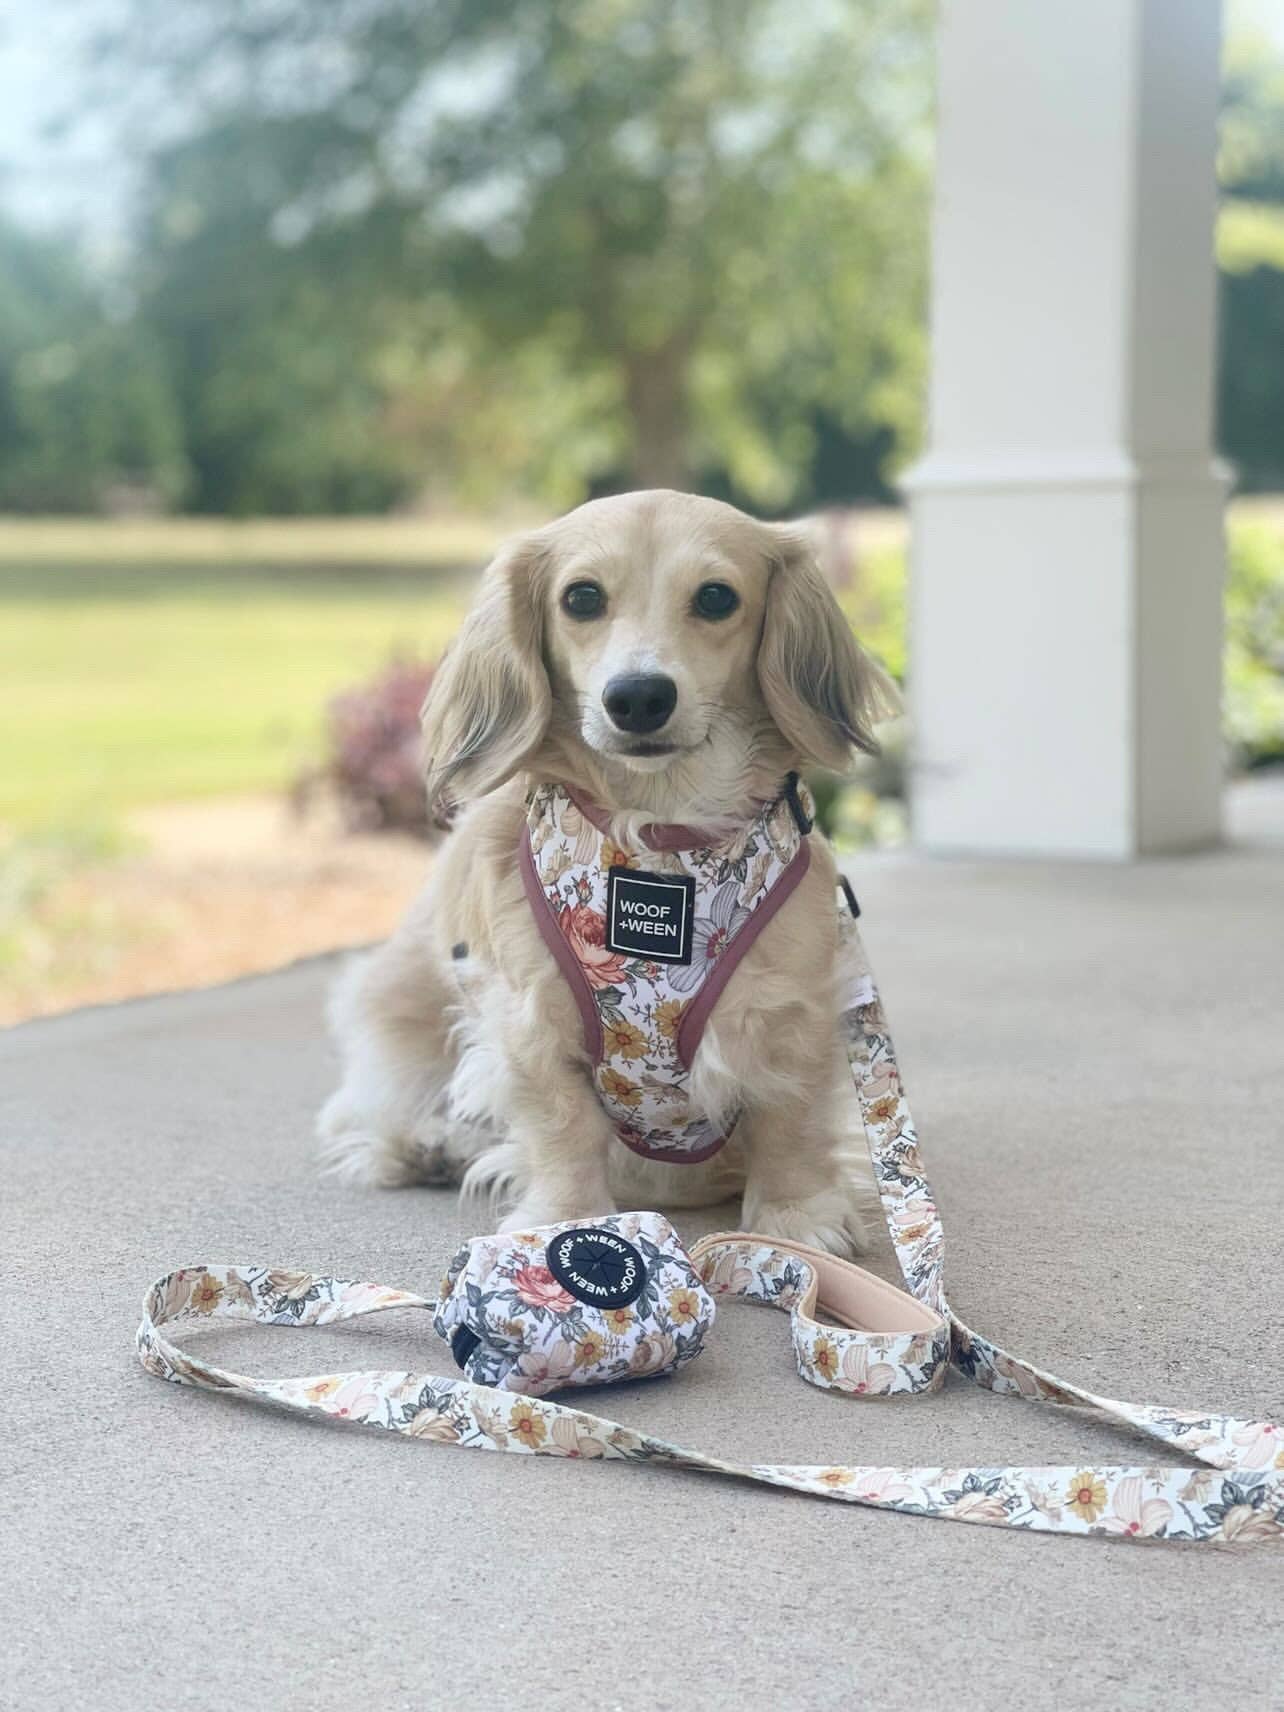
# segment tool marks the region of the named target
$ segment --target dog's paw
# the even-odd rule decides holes
[[[605,1182],[595,1190],[587,1182],[573,1187],[532,1180],[528,1153],[520,1144],[509,1141],[489,1146],[472,1160],[464,1176],[461,1193],[462,1204],[473,1209],[474,1218],[491,1220],[491,1227],[507,1234],[570,1221],[587,1221],[617,1211]]]
[[[792,1201],[755,1200],[749,1193],[745,1197],[743,1220],[746,1228],[754,1233],[804,1245],[843,1257],[865,1254],[870,1248],[869,1232],[856,1199],[848,1187],[838,1187]]]
[[[345,1184],[392,1188],[420,1185],[443,1187],[459,1183],[468,1156],[453,1144],[452,1132],[445,1128],[422,1135],[376,1129],[355,1109],[342,1089],[323,1106],[317,1122],[318,1152],[321,1174]]]

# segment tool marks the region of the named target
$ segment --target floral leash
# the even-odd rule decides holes
[[[937,1390],[949,1365],[988,1390],[1097,1413],[1185,1452],[1201,1466],[896,1467],[744,1464],[696,1452],[566,1404],[450,1377],[379,1369],[296,1378],[258,1379],[213,1367],[167,1340],[160,1327],[224,1320],[319,1327],[396,1308],[434,1308],[424,1297],[381,1286],[258,1267],[212,1266],[183,1268],[156,1282],[148,1293],[136,1341],[144,1369],[169,1381],[240,1395],[252,1401],[470,1448],[654,1463],[715,1473],[860,1505],[959,1521],[1045,1532],[1190,1541],[1284,1538],[1284,1431],[1270,1422],[1129,1403],[1099,1396],[1053,1377],[969,1330],[950,1308],[943,1289],[943,1236],[880,1003],[854,922],[844,907],[839,916],[843,1030],[885,1215],[909,1296],[843,1261],[745,1233],[719,1233],[697,1242],[690,1255],[710,1292],[790,1309],[798,1370],[810,1383],[864,1397]],[[819,1322],[812,1314],[819,1293],[846,1277],[877,1294],[894,1330],[867,1332]]]

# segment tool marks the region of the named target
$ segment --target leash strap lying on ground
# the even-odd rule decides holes
[[[934,1468],[744,1464],[704,1455],[571,1406],[449,1377],[377,1370],[261,1380],[219,1369],[180,1349],[161,1333],[161,1326],[224,1319],[299,1326],[331,1324],[392,1308],[433,1308],[424,1297],[379,1286],[257,1267],[212,1266],[181,1269],[151,1287],[137,1336],[146,1370],[175,1382],[240,1394],[254,1401],[473,1448],[650,1462],[711,1472],[859,1504],[954,1520],[1040,1531],[1189,1540],[1284,1538],[1284,1433],[1272,1423],[1107,1399],[1055,1378],[970,1331],[951,1311],[942,1287],[943,1236],[878,998],[854,922],[843,909],[839,921],[842,1024],[884,1212],[909,1296],[845,1261],[750,1233],[720,1233],[700,1240],[691,1255],[710,1292],[789,1308],[799,1372],[814,1384],[866,1397],[935,1390],[950,1363],[972,1381],[997,1392],[1088,1410],[1182,1450],[1202,1466]]]

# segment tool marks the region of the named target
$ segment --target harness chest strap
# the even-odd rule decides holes
[[[812,1383],[863,1397],[936,1390],[948,1365],[989,1390],[1096,1412],[1191,1455],[1200,1466],[895,1467],[746,1464],[705,1455],[569,1405],[443,1376],[376,1370],[260,1380],[219,1369],[179,1348],[160,1330],[167,1324],[232,1319],[301,1326],[330,1324],[394,1308],[432,1308],[426,1298],[381,1286],[254,1267],[210,1266],[177,1271],[151,1287],[137,1339],[145,1369],[174,1382],[236,1393],[250,1400],[472,1448],[644,1462],[706,1471],[846,1502],[957,1521],[1038,1531],[1195,1541],[1284,1537],[1284,1434],[1273,1423],[1117,1401],[1055,1378],[967,1329],[948,1306],[942,1283],[943,1237],[880,1005],[854,922],[842,909],[838,926],[845,991],[842,1025],[882,1204],[908,1295],[846,1261],[749,1233],[718,1233],[696,1243],[691,1255],[711,1292],[790,1309],[798,1371]]]

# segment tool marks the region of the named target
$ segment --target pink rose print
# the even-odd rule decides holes
[[[528,1264],[517,1271],[512,1278],[516,1292],[523,1302],[532,1307],[544,1307],[556,1313],[566,1312],[574,1306],[574,1298],[556,1280],[547,1266],[535,1264]]]
[[[575,906],[564,906],[559,916],[559,924],[590,986],[596,990],[615,985],[623,978],[628,963],[625,958],[608,950],[606,946],[606,917],[584,904]]]

